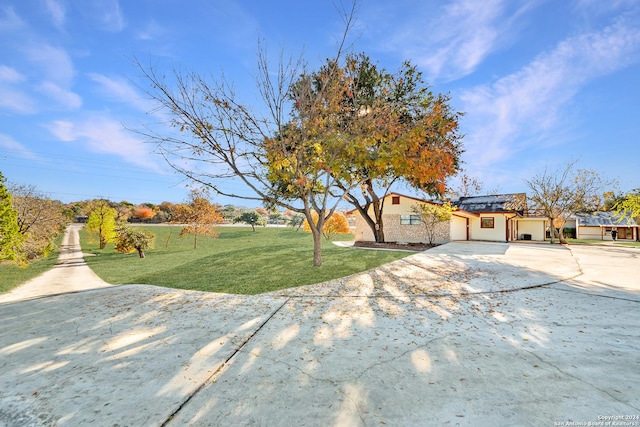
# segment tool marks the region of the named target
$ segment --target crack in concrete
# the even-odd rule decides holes
[[[582,290],[574,288],[570,289],[565,289],[549,287],[550,290],[565,292],[574,293],[593,297],[602,298],[606,298],[616,300],[632,302],[636,303],[640,303],[640,300],[625,298],[620,297],[611,295],[604,295],[591,292],[586,290]],[[562,282],[558,283],[562,285]],[[571,285],[566,285],[569,286]]]
[[[273,311],[256,329],[256,330],[245,339],[239,345],[225,361],[209,376],[191,393],[180,403],[177,409],[167,417],[167,418],[161,425],[161,427],[167,426],[171,421],[182,409],[186,405],[208,384],[217,380],[228,367],[237,354],[241,352],[242,350],[266,324],[291,300],[288,297],[284,302]]]
[[[522,346],[519,350],[535,358],[541,363],[554,369],[561,374],[571,378],[579,382],[587,385],[601,393],[605,394],[614,400],[631,408],[639,412],[640,408],[635,407],[628,402],[621,400],[607,390],[600,388],[593,384],[579,377],[568,372],[566,372],[556,365],[547,360],[546,360],[536,353],[523,347]],[[490,327],[495,327],[483,315],[479,320],[483,322]],[[506,338],[499,334],[494,333],[492,334],[504,342]]]
[[[587,381],[582,378],[565,371],[559,367],[552,363],[546,360],[537,354],[525,348],[520,349],[526,353],[534,357],[544,364],[553,368],[563,375],[571,378],[581,383],[585,384],[598,391],[608,396],[614,400],[629,407],[634,409],[636,411],[640,411],[640,408],[635,407],[628,402],[621,400],[607,390],[600,388],[593,384]]]
[[[283,308],[291,301],[297,299],[322,299],[326,300],[337,299],[367,298],[372,299],[382,298],[395,299],[393,295],[352,295],[288,295],[283,303],[273,311],[257,329],[241,343],[225,361],[189,395],[169,417],[162,423],[163,427],[168,425],[189,401],[208,384],[217,381],[229,367],[238,354],[251,354],[244,350],[252,340],[272,319]],[[578,260],[569,247],[570,252],[576,263],[579,273],[573,276],[544,283],[516,288],[490,291],[468,292],[426,293],[406,295],[410,301],[419,298],[429,298],[438,299],[442,298],[463,299],[474,296],[512,293],[529,290],[545,288],[551,290],[579,293],[598,297],[602,297],[635,302],[639,301],[604,295],[597,295],[576,290],[552,288],[551,286],[575,279],[585,274]],[[361,379],[368,371],[398,360],[419,349],[428,349],[431,344],[446,339],[449,335],[443,335],[430,339],[426,343],[412,345],[406,350],[387,358],[377,361],[350,375],[339,379],[330,377],[318,378],[303,368],[283,360],[278,360],[268,357],[264,358],[276,364],[280,364],[296,371],[313,381],[329,383],[338,388],[343,384]],[[585,384],[616,401],[636,410],[640,410],[629,403],[619,399],[608,391],[600,388],[576,376],[564,371],[532,351],[522,348],[523,352],[532,356],[544,364],[554,369],[563,375]],[[358,401],[351,396],[344,393],[344,401],[349,401],[353,404],[357,414],[364,426],[366,423],[366,411]],[[495,326],[486,318],[486,314],[479,307],[474,316],[491,328]],[[492,334],[501,340],[506,339],[495,332]],[[322,361],[318,358],[317,362],[322,366]]]

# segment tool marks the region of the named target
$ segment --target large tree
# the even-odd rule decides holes
[[[12,198],[5,184],[5,179],[0,171],[0,261],[7,260],[18,262],[20,263],[22,259],[20,251],[20,247],[22,240],[22,236],[19,231],[18,218],[18,214],[12,205]]]
[[[337,80],[331,77],[313,92],[307,92],[308,98],[294,97],[292,90],[300,75],[308,75],[300,61],[279,61],[276,71],[270,67],[265,49],[259,48],[257,82],[260,105],[250,106],[237,97],[232,85],[224,78],[206,78],[198,74],[174,72],[172,82],[151,67],[138,66],[150,87],[147,94],[157,102],[159,113],[166,113],[174,130],[151,128],[137,131],[157,145],[157,150],[176,171],[218,194],[247,200],[258,201],[269,207],[278,206],[303,214],[310,223],[314,242],[314,265],[321,265],[321,231],[325,221],[335,210],[345,192],[352,188],[339,189],[335,176],[324,164],[326,159],[343,157],[344,144],[335,143],[330,147],[320,143],[320,137],[313,132],[336,118],[319,108],[323,99],[339,100],[336,95]],[[334,58],[342,58],[343,48],[356,5],[354,1],[351,10],[344,12],[345,30]],[[296,102],[314,107],[310,109],[291,108]],[[312,212],[321,213],[314,223]],[[246,190],[238,190],[238,182],[242,183]]]
[[[346,55],[343,64],[331,59],[317,72],[301,77],[294,87],[295,107],[302,115],[309,117],[311,131],[323,151],[328,149],[330,155],[319,160],[336,181],[336,185],[345,192],[344,198],[352,203],[370,227],[377,242],[384,242],[383,212],[385,196],[391,186],[400,181],[433,195],[443,196],[446,178],[458,172],[461,149],[461,136],[458,132],[458,120],[462,114],[451,110],[449,95],[435,94],[425,85],[417,68],[408,62],[403,63],[398,72],[392,74],[372,63],[368,55]],[[329,90],[325,89],[326,81],[333,82]]]
[[[528,195],[529,209],[540,215],[546,217],[550,223],[550,229],[551,243],[554,244],[554,237],[558,237],[560,243],[566,243],[563,231],[564,225],[569,217],[579,212],[595,211],[601,207],[603,203],[602,196],[604,189],[611,185],[610,181],[604,179],[596,171],[581,169],[576,169],[576,161],[571,161],[563,169],[552,171],[545,169],[536,173],[531,179],[524,181],[532,192]]]

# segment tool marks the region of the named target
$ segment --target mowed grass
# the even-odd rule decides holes
[[[197,249],[193,249],[193,236],[179,237],[180,228],[173,226],[149,226],[144,228],[156,234],[154,249],[146,251],[146,259],[140,259],[137,254],[123,254],[115,252],[112,244],[103,250],[98,249],[98,243],[82,229],[80,234],[83,252],[97,255],[84,258],[94,272],[110,284],[146,284],[202,291],[241,294],[255,294],[317,283],[354,274],[406,256],[412,252],[378,251],[339,247],[323,238],[323,266],[313,267],[313,247],[311,234],[287,228],[258,228],[253,233],[250,227],[221,227],[219,238],[198,236]],[[353,239],[351,235],[336,237],[343,240]]]
[[[567,239],[569,244],[588,244],[597,245],[605,242],[601,240],[589,239]],[[636,241],[628,240],[617,240],[616,242],[606,241],[608,243],[613,243],[614,245],[632,247],[640,247],[640,242]]]

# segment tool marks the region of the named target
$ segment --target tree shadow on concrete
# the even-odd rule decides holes
[[[252,297],[181,291],[145,286],[126,286],[0,305],[0,352],[3,375],[0,380],[0,421],[28,420],[32,425],[70,424],[121,425],[469,425],[544,425],[559,421],[596,421],[601,414],[637,413],[640,403],[639,338],[637,300],[603,298],[582,292],[564,292],[577,283],[549,284],[571,277],[576,267],[566,267],[572,254],[561,251],[548,253],[547,270],[525,268],[525,254],[509,249],[503,254],[486,254],[467,259],[465,254],[415,255],[377,269],[327,283]]]

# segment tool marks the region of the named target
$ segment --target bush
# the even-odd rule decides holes
[[[350,233],[349,225],[346,216],[340,213],[333,213],[325,222],[322,229],[322,233],[326,239],[329,239],[336,234],[343,234]],[[304,231],[309,232],[311,231],[310,227],[307,221],[305,219],[303,227]],[[316,223],[318,219],[318,215],[316,212],[312,212],[312,220]]]
[[[147,230],[132,228],[125,224],[121,224],[116,227],[116,242],[115,247],[116,251],[123,253],[130,253],[138,250],[139,258],[145,258],[144,250],[152,248],[155,235]]]

